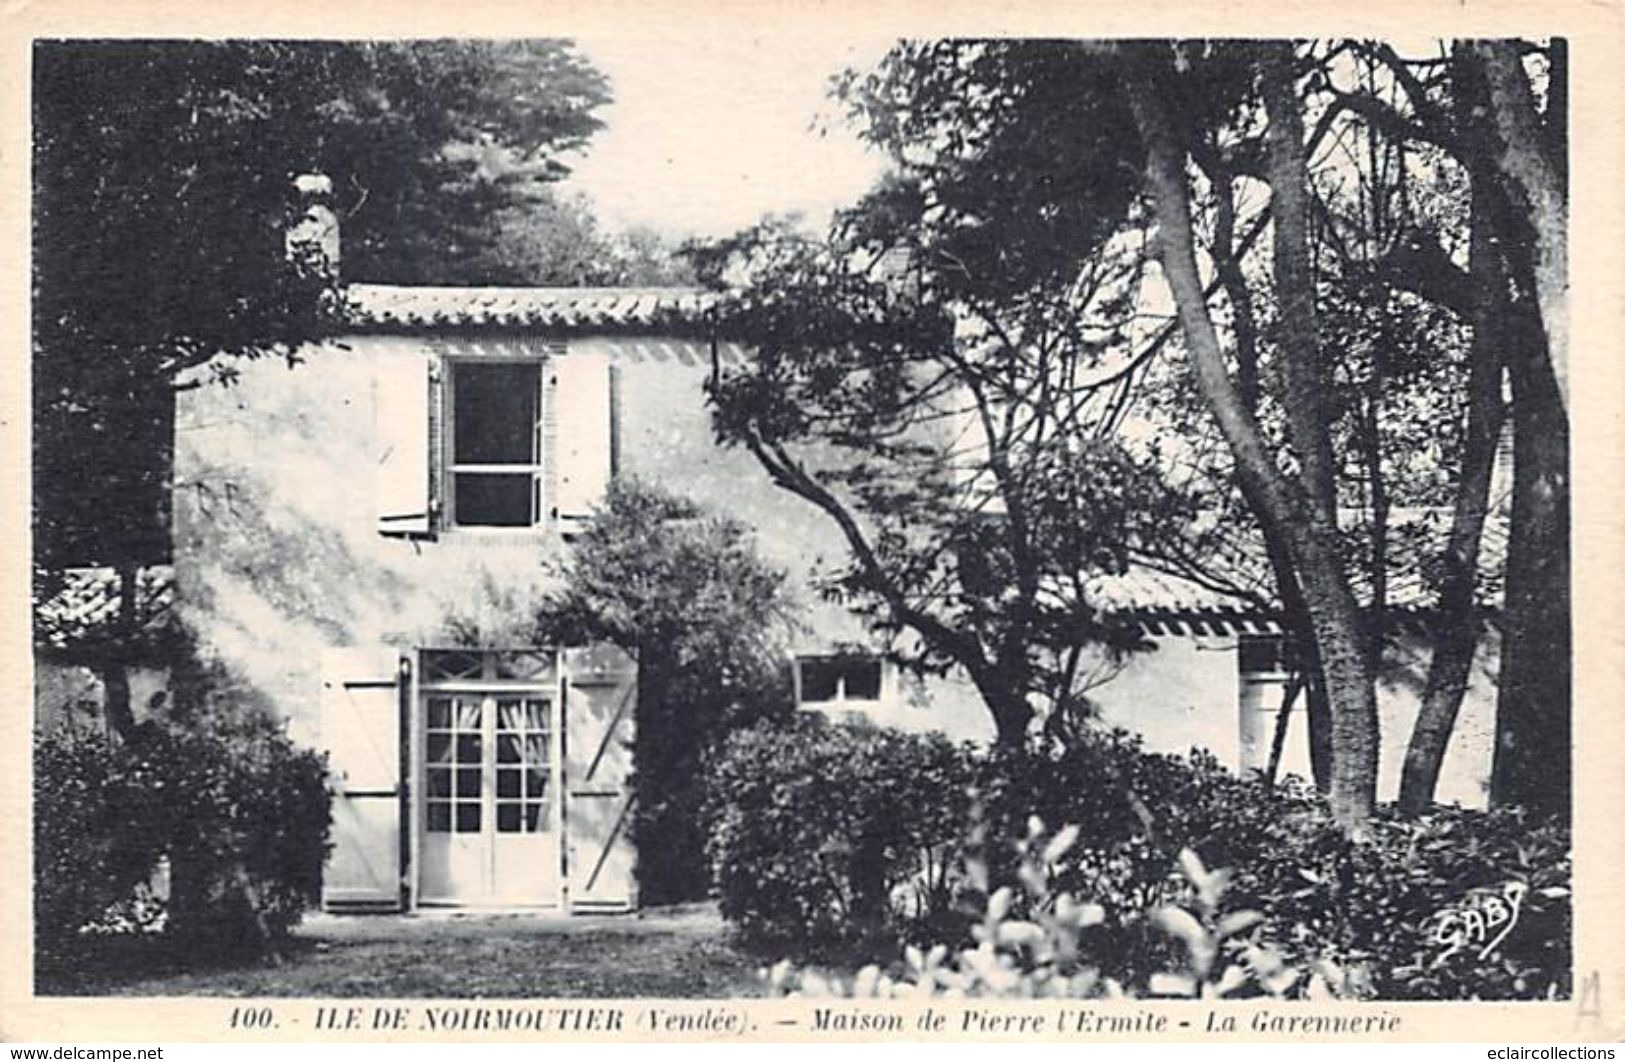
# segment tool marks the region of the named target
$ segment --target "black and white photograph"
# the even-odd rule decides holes
[[[1148,1033],[1135,1008],[1182,1002],[1182,1035],[1401,1038],[1400,1002],[1561,1004],[1571,1038],[1575,1007],[1618,1005],[1620,987],[1576,964],[1577,715],[1612,716],[1576,665],[1575,565],[1615,544],[1576,536],[1570,338],[1593,309],[1570,300],[1571,115],[1592,74],[1571,35],[1092,36],[1066,32],[659,35],[34,35],[27,43],[29,521],[32,648],[31,758],[28,977],[34,999],[221,998],[220,1037],[275,1019],[283,1034],[320,1038],[344,1018],[285,1000],[436,1001],[403,1032],[485,1035],[742,1033],[755,1038],[919,1034],[889,1003],[1054,1001],[1040,1026],[957,1016],[940,1035]],[[646,1011],[538,1009],[565,1000],[749,1001],[788,1008],[754,1025],[750,1008],[628,1030]]]

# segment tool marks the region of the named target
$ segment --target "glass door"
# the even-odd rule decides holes
[[[557,904],[559,896],[558,801],[554,706],[551,690],[425,688],[423,699],[423,834],[420,899],[421,903],[530,905]],[[463,675],[463,683],[487,685],[488,668],[482,667],[480,679]]]

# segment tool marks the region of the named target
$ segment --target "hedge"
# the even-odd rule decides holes
[[[35,915],[37,939],[46,953],[61,951],[86,929],[126,920],[132,906],[153,901],[145,887],[165,858],[170,868],[169,895],[160,912],[164,932],[217,952],[259,947],[284,935],[319,898],[330,824],[323,757],[295,746],[269,720],[235,721],[213,718],[189,728],[148,722],[126,743],[64,729],[36,736],[34,754]]]
[[[1119,730],[1093,733],[1062,750],[976,753],[931,736],[804,722],[791,728],[759,728],[733,736],[710,769],[710,853],[723,913],[751,938],[803,960],[861,941],[875,954],[894,954],[906,944],[957,948],[968,942],[987,901],[987,880],[1009,882],[1019,875],[1030,820],[1075,827],[1077,840],[1053,866],[1053,893],[1098,906],[1103,916],[1078,933],[1103,978],[1142,990],[1177,958],[1179,943],[1155,923],[1155,911],[1191,901],[1189,876],[1179,871],[1181,853],[1224,873],[1226,905],[1259,914],[1247,940],[1307,970],[1320,964],[1343,972],[1340,993],[1389,999],[1554,998],[1570,992],[1570,852],[1567,826],[1507,809],[1482,812],[1450,808],[1413,818],[1382,808],[1365,843],[1349,844],[1311,788],[1294,778],[1272,786],[1257,775],[1236,777],[1205,752],[1182,757],[1146,753],[1137,738]],[[1518,923],[1495,947],[1450,948],[1441,928],[1451,909],[1509,889],[1517,895]]]

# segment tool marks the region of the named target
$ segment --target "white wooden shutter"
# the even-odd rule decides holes
[[[612,455],[611,404],[612,389],[609,359],[601,354],[566,354],[551,362],[554,387],[553,413],[555,418],[556,494],[553,509],[561,522],[578,521],[587,516],[602,500],[610,479]]]
[[[431,529],[431,449],[430,444],[431,360],[426,350],[393,346],[378,351],[375,363],[375,409],[379,452],[376,481],[377,528],[380,533],[398,535],[426,535]]]
[[[332,847],[323,876],[323,907],[329,909],[399,909],[401,902],[401,837],[400,664],[398,654],[385,648],[327,650],[322,657],[321,744],[328,754],[329,786],[332,793]]]
[[[635,854],[631,837],[632,790],[630,785],[636,702],[636,668],[629,656],[613,646],[598,645],[563,651],[564,689],[565,854],[568,904],[572,910],[630,910],[636,905]]]

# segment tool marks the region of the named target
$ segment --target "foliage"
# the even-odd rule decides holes
[[[1122,998],[1132,996],[1214,999],[1252,995],[1282,996],[1295,988],[1314,999],[1333,994],[1324,969],[1305,976],[1270,948],[1247,939],[1263,916],[1252,910],[1225,911],[1226,872],[1208,870],[1190,849],[1180,853],[1179,865],[1189,906],[1167,903],[1152,912],[1158,931],[1180,947],[1172,965],[1151,975],[1144,985],[1125,986],[1093,963],[1089,934],[1105,920],[1105,909],[1058,888],[1056,867],[1078,841],[1079,830],[1069,826],[1051,835],[1035,816],[1015,848],[1019,858],[1015,876],[1020,889],[1005,883],[990,892],[971,931],[974,943],[955,952],[944,944],[905,948],[904,963],[891,973],[869,964],[850,979],[781,961],[766,973],[773,991],[789,995],[894,998],[932,996],[1018,998]],[[988,887],[988,868],[972,858],[969,873],[986,894]]]
[[[844,215],[823,244],[764,226],[713,249],[712,280],[744,296],[729,326],[762,352],[752,369],[715,387],[719,435],[753,451],[775,481],[825,510],[846,535],[854,563],[834,584],[882,625],[905,629],[978,682],[1008,744],[1020,741],[1029,699],[1060,706],[1079,692],[1053,680],[1070,673],[1035,601],[1069,614],[1067,630],[1122,650],[1087,607],[1089,594],[1047,583],[1043,504],[1026,493],[1075,458],[1078,437],[1119,447],[1166,482],[1125,495],[1160,536],[1073,503],[1074,525],[1098,523],[1114,557],[1146,560],[1280,612],[1304,662],[1316,767],[1346,827],[1357,832],[1370,811],[1376,779],[1374,678],[1363,643],[1393,605],[1437,600],[1452,630],[1471,625],[1488,468],[1499,426],[1504,327],[1476,313],[1474,288],[1527,308],[1552,291],[1564,195],[1557,179],[1567,70],[1563,43],[1463,42],[1408,60],[1381,42],[1077,42],[963,39],[899,42],[872,71],[843,76],[834,87],[860,134],[894,161],[894,174]],[[1567,549],[1517,547],[1564,519],[1560,423],[1542,433],[1535,418],[1520,454],[1529,518],[1512,543],[1533,571]],[[1428,804],[1471,644],[1436,653],[1413,805]],[[924,424],[953,426],[951,403],[982,422],[970,447],[948,446],[936,464],[968,463],[968,489],[931,492]],[[1566,728],[1540,706],[1569,702],[1557,675],[1550,696],[1505,715],[1536,763],[1558,759]],[[961,540],[996,546],[988,570],[1004,595],[991,608],[954,566]],[[1513,610],[1565,613],[1566,577],[1549,561]],[[1142,288],[1153,258],[1179,283],[1177,321],[1165,318],[1166,298]],[[1509,662],[1568,656],[1518,653],[1518,646],[1570,625],[1522,622],[1506,644]],[[995,514],[969,536],[942,525],[965,511]],[[849,469],[828,469],[812,442],[845,448]],[[1521,799],[1553,807],[1567,802],[1525,783]],[[1514,157],[1528,164],[1510,181],[1496,171]],[[1512,380],[1532,410],[1540,388]],[[1503,688],[1507,698],[1542,681],[1533,676]],[[1515,185],[1546,186],[1524,206]]]
[[[571,644],[605,639],[633,653],[639,664],[639,695],[634,748],[636,808],[632,831],[639,842],[640,895],[647,904],[703,897],[709,881],[700,822],[700,763],[712,745],[731,730],[791,711],[791,689],[786,670],[790,621],[783,574],[758,557],[746,526],[732,519],[707,514],[690,502],[628,479],[614,483],[591,525],[574,541],[560,588],[543,599],[536,619],[539,644]]]
[[[82,927],[137,891],[137,887],[151,877],[159,855],[140,827],[153,812],[148,808],[155,794],[134,784],[128,758],[99,734],[65,729],[35,735],[33,813],[34,917],[37,939],[46,950],[67,941]]]
[[[906,189],[887,186],[852,209],[827,241],[810,241],[774,224],[759,226],[699,255],[701,272],[732,294],[719,327],[755,352],[748,365],[720,373],[708,386],[718,438],[752,453],[774,483],[819,509],[842,534],[850,562],[823,579],[824,588],[890,636],[901,661],[925,672],[961,667],[986,701],[1002,742],[1018,744],[1035,714],[1071,704],[1081,694],[1081,664],[1094,651],[1118,658],[1140,646],[1135,629],[1117,620],[1093,598],[1090,580],[1123,572],[1132,556],[1181,527],[1191,516],[1147,459],[1097,432],[1095,409],[1075,385],[1114,340],[1095,335],[1082,309],[1122,298],[1135,270],[1112,267],[1077,283],[1057,280],[1015,302],[945,275],[959,267],[953,240],[978,221],[942,213]]]
[[[164,560],[168,549],[164,500],[173,387],[231,375],[234,358],[284,357],[333,328],[334,277],[321,261],[286,253],[285,234],[300,211],[291,182],[297,174],[324,173],[333,181],[333,206],[344,217],[345,269],[352,279],[411,280],[413,268],[433,268],[436,283],[449,283],[503,237],[497,214],[529,203],[566,171],[557,155],[581,147],[600,124],[592,112],[608,99],[604,79],[563,41],[296,42],[292,41],[43,41],[36,44],[33,67],[35,481],[38,549],[51,565]]]
[[[59,951],[112,907],[152,902],[144,888],[164,858],[169,866],[169,894],[164,907],[166,933],[224,952],[276,942],[319,897],[322,867],[328,847],[329,808],[322,757],[294,746],[268,718],[205,706],[186,723],[151,719],[131,739],[115,745],[98,736],[61,730],[35,738],[36,925],[45,950]]]
[[[694,275],[674,244],[654,229],[635,227],[614,233],[603,229],[584,195],[564,195],[551,187],[539,186],[528,192],[524,204],[499,208],[481,222],[492,231],[489,242],[465,258],[430,257],[418,264],[422,284],[439,285],[454,280],[467,284],[583,286],[663,286],[692,284]]]
[[[988,916],[988,881],[1023,883],[996,905],[998,917],[1043,925],[1069,896],[1068,920],[1087,905],[1086,923],[1065,922],[1063,940],[1019,928],[1011,941],[1044,942],[1039,952],[1012,950],[1017,971],[1045,971],[1039,979],[1008,981],[1011,992],[1037,993],[1064,955],[1068,991],[1149,993],[1217,991],[1311,992],[1390,999],[1522,999],[1566,996],[1570,987],[1569,835],[1563,825],[1504,809],[1481,813],[1449,808],[1416,819],[1382,808],[1367,843],[1350,843],[1312,790],[1296,778],[1274,787],[1257,774],[1237,778],[1205,753],[1184,757],[1147,754],[1122,731],[1084,734],[1063,748],[965,755],[927,773],[902,755],[864,760],[863,779],[848,778],[825,748],[846,749],[863,732],[834,729],[817,739],[755,730],[731,745],[718,773],[718,801],[728,802],[717,818],[716,853],[735,861],[723,892],[724,914],[750,933],[763,923],[802,960],[840,940],[835,885],[852,881],[858,872],[811,853],[847,854],[866,799],[886,800],[903,785],[915,803],[897,802],[892,813],[902,839],[884,864],[895,881],[905,872],[907,844],[931,848],[935,870],[927,904],[869,923],[895,943],[940,944],[932,968],[967,977],[970,958],[942,965],[964,948],[982,949],[975,984],[998,984],[998,935],[976,929]],[[1449,915],[1512,894],[1521,904],[1503,941],[1492,931],[1451,948],[1448,928],[1472,924]],[[1067,842],[1051,849],[1035,878],[1031,818],[1068,823]],[[1204,892],[1197,866],[1223,866],[1223,890]],[[923,967],[912,961],[909,974],[890,970],[892,980],[920,984]],[[924,739],[867,736],[872,748]],[[1194,983],[1171,980],[1168,973],[1195,974]],[[828,793],[821,772],[837,772]],[[1252,981],[1225,971],[1237,963]]]
[[[820,718],[802,718],[783,726],[762,725],[730,735],[707,768],[708,852],[722,913],[752,940],[821,952],[845,948],[861,950],[897,938],[945,909],[951,843],[969,810],[966,753],[938,735],[915,736],[873,727],[827,724]]]

